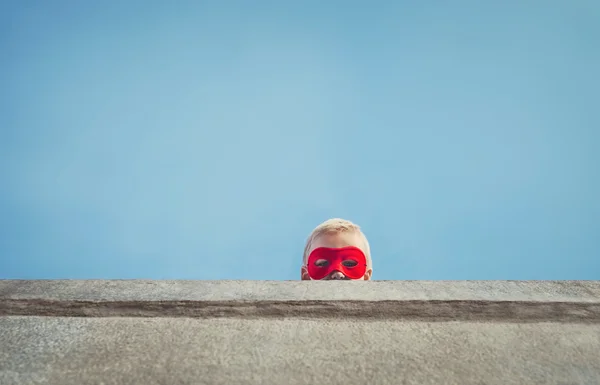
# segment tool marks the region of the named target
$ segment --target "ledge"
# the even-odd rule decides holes
[[[83,317],[184,317],[207,318],[223,317],[246,318],[288,318],[292,317],[323,318],[405,319],[430,321],[471,320],[513,322],[559,322],[600,323],[600,282],[596,281],[372,281],[368,282],[330,281],[158,281],[132,280],[2,280],[0,284],[0,315]]]
[[[405,384],[490,385],[529,384],[559,385],[600,383],[600,281],[383,281],[351,282],[319,281],[181,281],[99,280],[27,281],[0,281],[0,385],[38,384],[61,385],[128,384],[293,385],[358,385],[372,383],[387,385]]]

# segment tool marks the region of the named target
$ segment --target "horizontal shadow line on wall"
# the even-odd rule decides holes
[[[0,300],[0,316],[94,317],[159,317],[273,319],[296,318],[321,319],[405,320],[429,322],[472,321],[530,323],[535,322],[584,323],[600,323],[600,302],[545,302],[523,301],[445,300],[352,301],[346,300],[262,301],[258,300],[246,301],[96,301],[70,300],[11,299]]]

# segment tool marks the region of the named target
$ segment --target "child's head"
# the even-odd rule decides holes
[[[301,270],[301,276],[302,280],[312,280],[308,267],[309,259],[312,253],[312,263],[321,266],[329,262],[315,255],[324,249],[326,253],[344,253],[344,255],[351,255],[358,252],[359,260],[364,254],[366,265],[365,272],[359,277],[349,277],[348,271],[344,267],[352,268],[358,263],[355,261],[342,261],[340,265],[341,269],[335,269],[321,279],[328,280],[339,279],[370,280],[372,273],[372,266],[369,243],[358,225],[346,220],[336,218],[325,221],[314,229],[306,241],[303,258],[303,264]]]

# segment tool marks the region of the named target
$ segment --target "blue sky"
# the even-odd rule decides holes
[[[375,279],[600,279],[600,1],[457,1],[453,2],[257,1],[53,1],[1,2],[0,17],[0,278],[110,278],[298,280],[304,238],[317,224],[330,217],[348,218],[362,226],[372,245]]]

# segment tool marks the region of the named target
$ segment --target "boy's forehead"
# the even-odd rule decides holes
[[[364,251],[364,246],[362,238],[355,232],[346,231],[342,232],[331,232],[320,235],[313,239],[309,253],[313,250],[320,247],[326,247],[337,248],[341,247],[354,246],[359,248]]]

